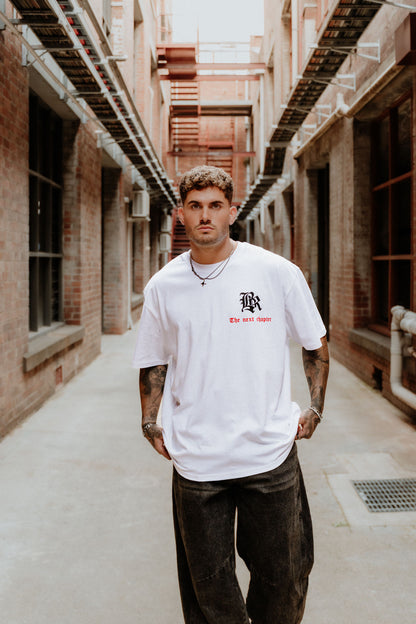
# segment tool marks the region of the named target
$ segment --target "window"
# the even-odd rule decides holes
[[[411,143],[412,129],[412,108],[410,94],[387,111],[373,126],[372,141],[372,176],[373,180],[372,199],[372,213],[373,217],[372,228],[372,283],[373,287],[372,310],[373,323],[380,329],[388,330],[391,308],[395,305],[402,305],[410,309],[412,298],[412,279],[414,260],[412,236],[412,147]]]
[[[62,122],[36,95],[30,95],[29,114],[30,135],[29,140],[29,300],[29,325],[30,331],[36,332],[43,327],[62,320],[62,305],[61,301],[62,289],[62,211],[61,207],[62,185]]]

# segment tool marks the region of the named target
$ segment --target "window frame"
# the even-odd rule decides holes
[[[414,172],[413,125],[413,93],[409,90],[399,98],[373,122],[371,132],[371,258],[371,321],[368,327],[386,336],[390,336],[391,308],[400,302],[394,300],[393,275],[394,271],[398,269],[397,262],[409,262],[410,266],[409,279],[409,308],[413,303],[413,277],[415,269],[415,238],[412,225],[414,213],[414,186],[413,182]],[[393,253],[393,242],[394,220],[396,216],[393,212],[393,194],[402,183],[408,179],[410,183],[410,204],[409,208],[410,232],[409,253]],[[398,109],[407,99],[410,103],[410,126],[409,130],[410,152],[410,170],[396,176],[393,172],[393,158],[398,135]],[[376,181],[376,168],[378,161],[375,155],[376,141],[375,137],[378,126],[384,119],[388,119],[388,174],[387,179],[381,182]],[[388,248],[386,254],[376,250],[376,245],[379,241],[377,234],[376,194],[383,191],[388,191],[387,212],[388,228],[387,226]],[[387,270],[387,322],[382,317],[382,311],[377,300],[380,284],[377,280],[376,272],[381,263],[388,263]]]
[[[29,268],[29,331],[36,334],[54,324],[63,322],[63,277],[62,273],[63,255],[62,224],[62,201],[63,187],[62,182],[63,160],[63,123],[59,116],[35,94],[30,92],[30,149],[28,173],[29,179],[29,240],[28,244]]]

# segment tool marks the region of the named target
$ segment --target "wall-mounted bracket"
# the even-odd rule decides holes
[[[320,46],[316,44],[309,45],[310,49],[329,51],[336,53],[343,54],[347,56],[351,54],[359,56],[367,59],[374,60],[380,63],[380,42],[378,41],[373,43],[369,42],[359,42],[353,46]],[[376,52],[372,54],[364,51],[372,49]]]
[[[325,105],[323,104],[318,104],[315,106],[318,117],[318,124],[319,126],[322,122],[322,117],[326,119],[328,119],[331,115],[332,109],[332,105],[330,104]],[[324,112],[324,111],[328,111],[329,112]]]
[[[127,55],[123,55],[121,56],[108,56],[103,59],[99,60],[94,63],[97,65],[105,65],[112,61],[116,62],[120,62],[128,60],[128,56]]]
[[[304,78],[310,80],[313,82],[329,85],[333,85],[351,90],[356,91],[356,77],[355,73],[351,74],[338,74],[334,77],[328,78],[320,78],[310,77]]]

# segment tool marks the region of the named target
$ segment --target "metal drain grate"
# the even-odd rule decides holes
[[[352,482],[359,495],[367,507],[371,512],[388,512],[411,511],[416,511],[416,479],[404,479],[369,480],[357,481]]]

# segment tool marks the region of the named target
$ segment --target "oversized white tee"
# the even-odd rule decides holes
[[[309,351],[319,348],[326,331],[308,286],[300,269],[286,259],[248,243],[239,243],[223,271],[216,279],[208,280],[204,287],[191,270],[190,252],[186,252],[170,262],[151,278],[144,291],[145,301],[139,327],[133,365],[139,369],[167,363],[168,367],[163,397],[161,421],[165,445],[177,470],[183,477],[196,481],[210,481],[248,476],[274,469],[284,461],[289,453],[296,435],[300,408],[291,399],[289,349],[290,337]],[[205,277],[214,269],[215,265],[198,265],[194,264],[196,272]]]

